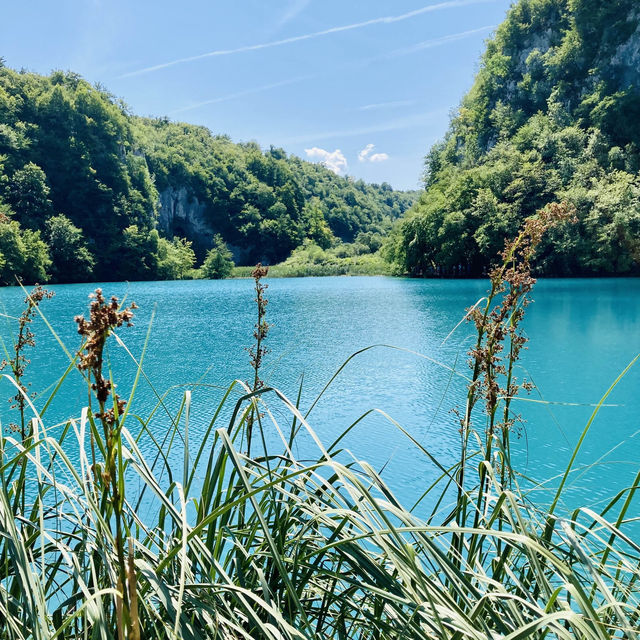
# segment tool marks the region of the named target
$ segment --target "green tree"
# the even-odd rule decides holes
[[[40,238],[40,232],[27,229],[23,231],[16,220],[12,220],[4,214],[0,212],[0,283],[8,285],[15,285],[19,281],[29,284],[33,284],[37,282],[44,282],[48,280],[47,270],[51,264],[46,243]]]
[[[95,261],[87,246],[81,229],[77,227],[63,213],[49,218],[46,223],[46,229],[49,248],[52,261],[52,281],[57,282],[84,282],[90,280],[93,272]]]
[[[214,238],[214,246],[207,254],[202,267],[202,272],[205,278],[214,279],[222,279],[228,277],[232,272],[234,265],[231,252],[228,248],[221,235],[217,234]]]
[[[159,247],[161,239],[157,230],[147,231],[135,225],[131,225],[123,230],[121,240],[111,246],[109,263],[111,276],[114,280],[152,280],[158,277],[158,261]]]
[[[322,204],[319,198],[313,197],[306,205],[303,211],[303,221],[306,227],[306,236],[319,246],[325,249],[329,248],[333,243],[335,239],[331,230],[325,219]]]
[[[18,221],[31,228],[41,228],[52,211],[52,204],[49,198],[50,191],[44,171],[36,164],[29,162],[20,169],[16,171],[8,181],[5,192],[5,199],[16,214]]]
[[[172,242],[164,238],[159,238],[157,256],[157,278],[165,280],[177,280],[186,278],[193,267],[196,259],[195,254],[192,248],[192,243],[183,238],[175,237]]]
[[[24,229],[22,233],[22,239],[25,249],[25,259],[21,277],[25,283],[32,284],[47,282],[50,277],[48,273],[51,266],[51,260],[47,244],[41,237],[41,232],[28,229]]]

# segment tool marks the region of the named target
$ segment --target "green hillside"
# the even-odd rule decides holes
[[[524,218],[551,201],[565,201],[575,205],[578,224],[553,231],[542,248],[536,265],[539,273],[551,275],[638,274],[640,261],[640,9],[636,0],[521,0],[513,5],[506,19],[489,42],[473,87],[463,100],[443,141],[429,151],[425,165],[425,190],[418,203],[396,231],[389,253],[402,269],[415,275],[444,274],[479,274],[489,266],[506,238],[512,236]]]
[[[386,231],[413,203],[417,194],[394,191],[388,184],[372,185],[336,175],[324,167],[310,163],[273,148],[264,153],[256,143],[236,144],[226,137],[213,135],[206,128],[160,119],[143,119],[132,115],[124,104],[102,88],[92,86],[76,74],[57,71],[48,76],[8,69],[0,63],[0,283],[15,283],[16,276],[28,282],[174,278],[187,277],[192,267],[200,264],[220,233],[239,264],[282,261],[307,239],[323,247]]]

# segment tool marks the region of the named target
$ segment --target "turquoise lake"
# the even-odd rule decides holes
[[[265,360],[264,379],[294,400],[303,374],[302,409],[306,409],[343,362],[357,350],[373,345],[393,345],[403,351],[380,346],[356,356],[345,368],[308,417],[311,425],[327,445],[369,409],[380,409],[393,418],[445,465],[458,458],[459,428],[452,409],[464,407],[464,380],[433,360],[465,373],[472,328],[465,323],[449,336],[468,308],[486,293],[487,281],[410,280],[375,277],[268,279],[269,354]],[[524,475],[551,482],[562,471],[593,409],[613,381],[640,351],[640,280],[626,279],[543,280],[537,284],[524,326],[530,342],[522,359],[519,377],[529,377],[537,386],[528,399],[550,403],[522,401],[516,406],[525,420],[521,436],[514,439],[516,466]],[[166,399],[167,408],[175,410],[185,389],[191,389],[190,443],[194,449],[223,392],[236,377],[248,381],[251,373],[246,348],[251,345],[255,314],[253,282],[249,280],[101,284],[107,295],[127,296],[139,305],[134,328],[119,333],[136,358],[141,354],[149,322],[155,312],[144,369],[148,379],[141,382],[134,403],[133,412],[146,417],[156,404],[154,389],[161,394],[173,387]],[[584,443],[570,485],[566,506],[603,506],[609,497],[630,484],[640,465],[640,363],[623,378],[600,411]],[[342,444],[355,456],[375,464],[398,496],[407,502],[415,500],[436,476],[436,468],[382,414],[371,414],[356,426]],[[54,285],[55,298],[42,304],[42,310],[70,352],[80,345],[72,317],[87,310],[88,295],[96,285]],[[34,322],[37,343],[27,375],[34,391],[46,391],[35,401],[38,407],[69,364],[67,356],[41,320]],[[78,416],[88,394],[75,371],[65,381],[44,419],[47,425]],[[128,394],[136,368],[124,349],[112,342],[110,356],[121,395]],[[0,289],[0,301],[7,316],[19,315],[24,294],[17,287]],[[4,379],[0,412],[5,426],[10,419],[8,398],[14,391]],[[160,439],[169,422],[159,411],[153,423],[154,434]],[[269,402],[277,419],[286,424],[288,413],[274,397]],[[302,438],[298,446],[300,456],[313,455],[310,439]],[[2,335],[6,342],[16,322],[7,318]],[[542,503],[550,496],[541,488],[532,498]],[[174,464],[179,472],[183,453],[176,448]],[[277,436],[274,429],[266,435],[276,450]]]

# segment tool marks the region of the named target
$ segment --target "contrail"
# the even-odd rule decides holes
[[[392,101],[364,105],[356,108],[356,110],[361,111],[365,111],[382,109],[391,108],[403,107],[407,107],[415,105],[416,100],[400,100],[396,101]]]
[[[463,39],[473,35],[495,29],[497,25],[488,25],[482,27],[458,33],[424,41],[411,46],[393,51],[386,55],[388,57],[392,57],[410,54],[422,50],[438,46]]]
[[[314,75],[309,75],[296,77],[265,85],[240,91],[184,106],[169,112],[169,115],[173,115],[196,109],[205,106],[224,102],[249,95],[260,93],[280,87],[297,83],[317,77],[318,73]]]
[[[275,29],[280,29],[295,18],[306,9],[309,4],[311,0],[296,0],[296,1],[280,18],[275,25]]]
[[[389,24],[410,19],[420,15],[451,8],[461,7],[483,3],[492,2],[496,0],[449,0],[426,6],[400,15],[380,17],[357,23],[335,27],[311,33],[270,42],[229,49],[217,50],[193,56],[181,58],[156,65],[143,68],[120,75],[118,78],[125,78],[145,74],[181,64],[200,60],[212,57],[226,56],[235,54],[260,50],[312,39],[328,35],[362,28],[378,24]]]
[[[435,117],[446,116],[449,112],[449,108],[445,109],[439,109],[403,118],[380,123],[371,126],[353,129],[340,130],[320,132],[313,134],[306,134],[282,139],[278,140],[278,144],[294,144],[309,143],[329,139],[350,137],[374,133],[385,132],[409,128],[423,124]]]
[[[172,110],[168,115],[173,115],[196,109],[208,105],[221,103],[238,98],[260,93],[284,86],[298,83],[328,75],[332,75],[341,70],[356,70],[371,63],[413,53],[422,50],[442,45],[465,38],[478,33],[494,29],[496,24],[475,29],[448,35],[418,43],[409,47],[394,50],[390,52],[350,63],[330,71],[294,77],[273,83],[228,94],[209,99]],[[415,100],[403,100],[364,105],[355,110],[365,111],[391,107],[410,106],[415,105]]]

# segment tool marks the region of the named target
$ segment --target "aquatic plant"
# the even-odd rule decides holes
[[[266,319],[266,311],[269,300],[264,296],[268,285],[261,280],[268,275],[269,268],[258,263],[252,272],[256,296],[255,300],[257,311],[257,321],[254,327],[253,337],[255,342],[248,350],[252,369],[255,374],[250,388],[254,395],[264,384],[260,377],[260,371],[263,359],[270,350],[264,345],[270,326]],[[260,419],[257,403],[258,396],[254,396],[251,409],[247,418],[246,438],[247,444],[247,454],[250,455],[254,423],[256,418]]]
[[[458,480],[457,524],[465,523],[467,516],[464,486],[469,439],[472,432],[472,415],[478,400],[484,399],[485,409],[482,415],[486,422],[484,432],[484,463],[480,468],[480,483],[474,526],[478,525],[478,516],[486,506],[485,484],[488,468],[499,469],[502,483],[511,478],[513,469],[510,461],[509,438],[512,428],[519,418],[511,412],[512,401],[522,388],[529,390],[532,386],[526,381],[518,384],[514,376],[514,369],[526,340],[519,328],[530,300],[529,295],[536,281],[532,274],[532,260],[546,232],[555,226],[575,220],[574,209],[566,204],[553,203],[526,220],[521,231],[515,239],[507,242],[499,263],[489,273],[490,289],[486,297],[468,310],[467,319],[474,323],[477,334],[475,347],[471,350],[469,363],[472,373],[464,415],[461,419],[461,461]],[[492,460],[495,448],[499,449],[499,459]],[[506,345],[507,349],[506,361],[502,355]],[[497,415],[502,406],[501,420]]]
[[[85,339],[82,348],[78,353],[78,369],[87,375],[89,387],[98,402],[98,412],[91,412],[92,400],[89,393],[89,410],[87,417],[91,432],[91,466],[98,505],[109,535],[103,542],[103,548],[114,541],[117,560],[117,582],[109,586],[118,588],[115,597],[115,619],[119,638],[124,638],[126,628],[128,638],[139,639],[140,635],[137,612],[137,594],[135,590],[135,579],[126,580],[130,564],[125,555],[125,531],[127,527],[125,510],[125,468],[120,430],[126,402],[116,393],[113,381],[104,377],[104,349],[110,335],[114,330],[123,326],[132,326],[133,310],[137,308],[134,302],[126,308],[121,308],[115,296],[108,303],[99,287],[91,296],[89,321],[82,316],[75,317],[79,334]],[[98,446],[102,455],[102,462],[96,459],[94,443]],[[98,567],[102,562],[101,554],[95,554],[94,562]],[[102,434],[96,427],[94,417],[101,422]],[[107,402],[111,396],[112,406],[107,409]]]
[[[16,409],[18,413],[18,422],[10,422],[8,427],[11,431],[19,434],[21,446],[28,446],[31,436],[31,422],[25,420],[25,410],[28,399],[35,399],[35,392],[28,392],[32,384],[24,381],[26,369],[31,360],[26,355],[26,347],[35,348],[35,335],[31,328],[32,323],[37,314],[38,307],[43,300],[52,298],[54,294],[37,284],[31,291],[26,293],[24,301],[25,307],[18,318],[18,329],[11,355],[3,343],[6,355],[0,364],[0,371],[9,370],[11,374],[11,380],[15,386],[17,392],[9,398],[11,409]],[[25,500],[26,480],[25,466],[22,459],[18,459],[14,465],[6,471],[6,478],[13,478],[17,470],[18,476],[14,484],[14,492],[13,507],[16,513],[24,514],[26,504]]]
[[[37,284],[26,296],[24,300],[25,307],[18,319],[18,328],[17,337],[13,346],[13,356],[7,353],[7,357],[0,362],[0,372],[8,368],[19,391],[10,400],[12,408],[18,409],[20,417],[20,424],[11,423],[10,427],[15,431],[19,431],[23,442],[29,437],[26,431],[28,425],[25,424],[25,395],[29,393],[28,389],[31,385],[30,383],[24,384],[23,380],[26,369],[30,361],[25,354],[25,348],[30,347],[35,347],[35,335],[30,326],[37,314],[37,308],[42,300],[51,299],[54,293]]]

